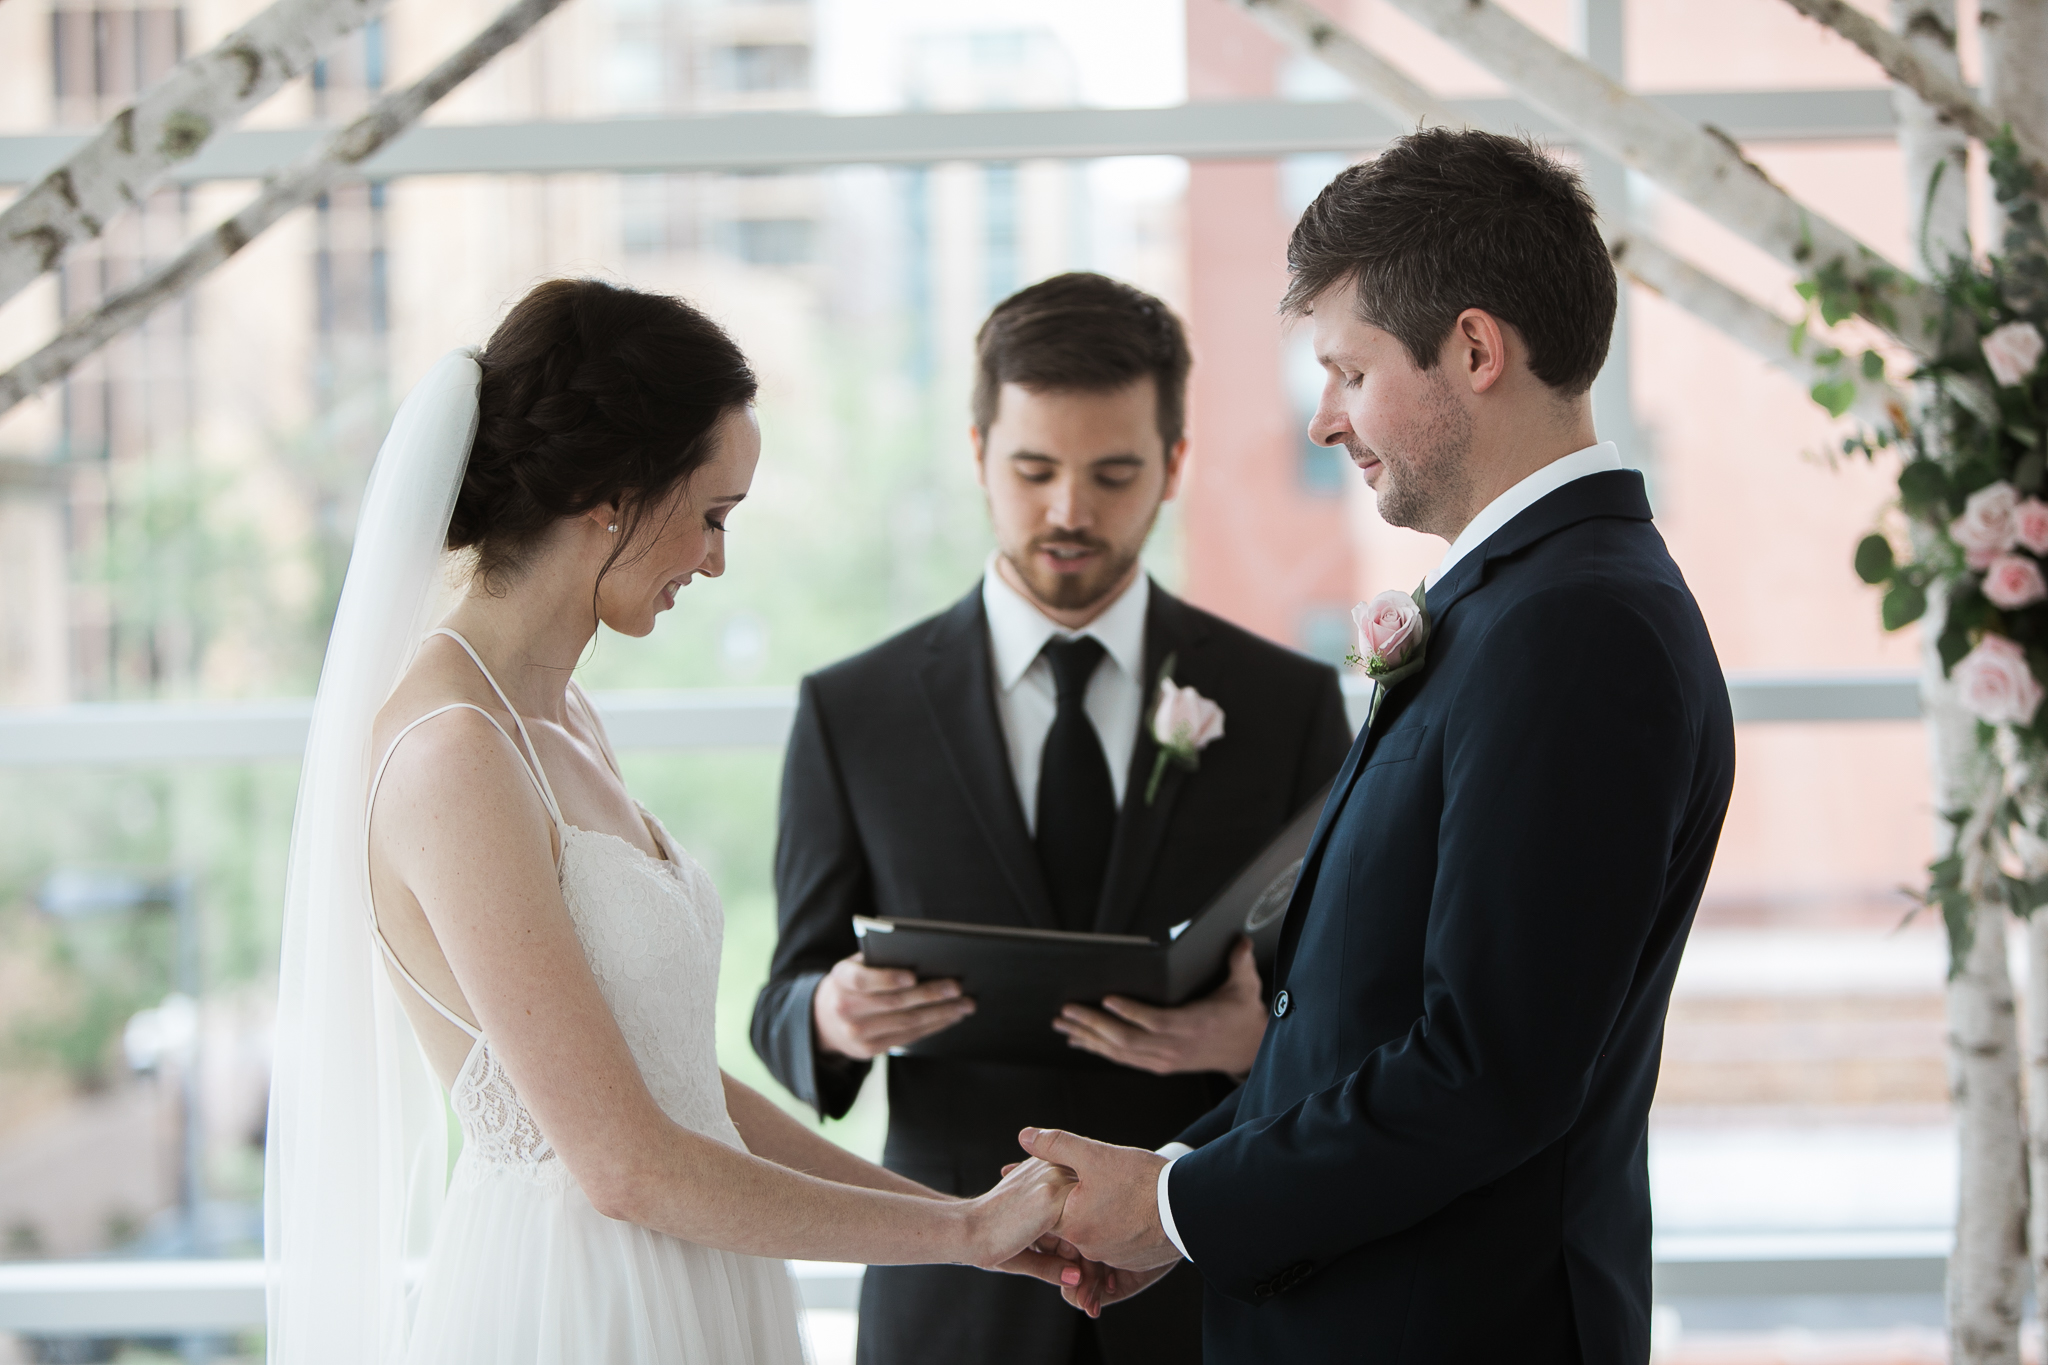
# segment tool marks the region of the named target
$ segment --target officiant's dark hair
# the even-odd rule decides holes
[[[1302,317],[1328,288],[1350,281],[1363,320],[1397,337],[1420,369],[1432,369],[1459,313],[1477,307],[1514,328],[1528,348],[1530,369],[1549,387],[1571,397],[1586,392],[1605,362],[1616,313],[1618,285],[1591,200],[1578,176],[1530,141],[1480,131],[1430,128],[1397,139],[1374,159],[1345,169],[1312,202],[1293,231],[1288,248],[1290,283],[1281,305],[1283,314]]]
[[[1125,283],[1092,272],[1071,272],[1048,278],[1012,294],[993,309],[977,334],[978,372],[972,400],[972,421],[984,440],[998,413],[1001,386],[1013,382],[1033,391],[1111,392],[1151,374],[1155,383],[1159,430],[1168,454],[1183,436],[1190,352],[1181,321],[1156,297]]]
[[[445,542],[449,549],[475,549],[477,576],[494,592],[523,567],[532,549],[553,524],[611,502],[620,508],[620,532],[599,578],[626,555],[636,533],[681,482],[713,456],[715,431],[723,416],[754,401],[759,383],[744,354],[718,324],[682,299],[588,279],[558,279],[539,284],[512,307],[477,358],[482,372],[478,427]]]

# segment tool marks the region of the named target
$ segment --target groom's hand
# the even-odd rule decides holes
[[[1264,1035],[1268,1016],[1250,938],[1241,938],[1233,950],[1226,982],[1209,996],[1180,1007],[1158,1007],[1117,996],[1106,997],[1100,1010],[1078,1004],[1067,1004],[1051,1025],[1075,1046],[1124,1065],[1161,1075],[1181,1072],[1220,1071],[1240,1078],[1251,1069]]]
[[[1056,1233],[1088,1258],[1123,1270],[1146,1271],[1173,1265],[1181,1255],[1166,1236],[1158,1216],[1157,1179],[1165,1159],[1152,1152],[1101,1143],[1058,1130],[1026,1129],[1020,1133],[1020,1144],[1034,1156],[1073,1171],[1076,1183],[1069,1191]]]

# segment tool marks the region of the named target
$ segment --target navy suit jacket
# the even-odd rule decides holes
[[[1725,817],[1735,762],[1726,683],[1694,600],[1654,527],[1640,474],[1618,470],[1581,478],[1537,501],[1452,568],[1426,600],[1432,627],[1424,669],[1393,687],[1337,777],[1287,915],[1276,971],[1275,1017],[1246,1084],[1182,1136],[1197,1149],[1173,1166],[1168,1193],[1178,1231],[1206,1283],[1205,1348],[1209,1361],[1543,1362],[1636,1365],[1648,1359],[1651,1275],[1646,1133],[1671,985]]]

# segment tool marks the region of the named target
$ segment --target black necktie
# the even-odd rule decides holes
[[[1101,893],[1117,816],[1112,778],[1100,739],[1083,706],[1089,681],[1106,651],[1098,640],[1085,636],[1068,640],[1050,639],[1042,651],[1053,671],[1057,690],[1057,711],[1042,751],[1036,806],[1036,843],[1053,905],[1062,927],[1075,932],[1091,932]]]

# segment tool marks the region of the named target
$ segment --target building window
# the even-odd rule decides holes
[[[1306,607],[1298,621],[1299,646],[1304,653],[1333,665],[1342,665],[1355,643],[1355,630],[1348,610],[1339,605]]]
[[[806,263],[813,259],[814,223],[806,218],[736,219],[723,225],[720,233],[726,252],[750,264],[768,266],[785,266]]]
[[[743,44],[719,49],[716,60],[721,85],[727,91],[741,93],[781,92],[807,90],[810,80],[811,48],[804,44],[775,43],[771,44]]]
[[[1345,446],[1318,446],[1306,432],[1320,404],[1325,375],[1315,356],[1312,338],[1307,327],[1299,327],[1290,338],[1285,355],[1285,380],[1299,445],[1299,476],[1301,488],[1313,494],[1337,495],[1342,493],[1352,464]]]
[[[178,7],[92,8],[58,8],[51,12],[53,81],[59,123],[96,123],[164,77],[182,57],[184,30],[182,12]]]
[[[989,164],[984,170],[985,284],[986,301],[991,307],[1017,290],[1020,280],[1017,168],[1012,164]]]

